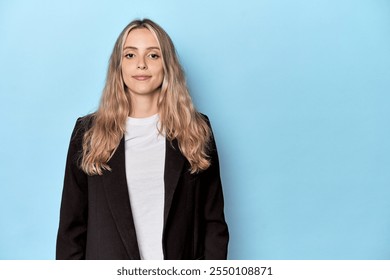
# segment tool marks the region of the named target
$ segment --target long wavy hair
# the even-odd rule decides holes
[[[120,34],[115,44],[109,62],[106,80],[99,106],[96,112],[92,114],[92,126],[85,132],[83,140],[83,148],[81,162],[81,169],[89,175],[102,175],[104,170],[111,170],[108,162],[118,146],[125,132],[127,118],[131,113],[131,99],[123,80],[122,73],[123,46],[130,31],[139,28],[148,28],[156,38],[162,53],[164,76],[158,100],[158,111],[160,119],[160,133],[164,133],[166,138],[171,141],[177,139],[180,150],[190,164],[190,173],[195,173],[208,168],[210,164],[208,153],[211,131],[204,117],[195,109],[187,87],[184,72],[179,62],[173,42],[165,31],[156,23],[148,19],[142,20],[135,20],[128,24]]]

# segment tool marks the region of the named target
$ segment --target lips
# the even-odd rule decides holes
[[[135,75],[137,76],[133,76],[131,77],[139,81],[145,81],[151,78],[151,76],[145,75]]]

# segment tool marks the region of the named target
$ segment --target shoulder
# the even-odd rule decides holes
[[[209,122],[209,119],[207,115],[200,112],[197,113],[201,116],[201,119],[202,117],[205,121]]]
[[[85,133],[90,129],[93,123],[94,118],[94,114],[88,114],[88,115],[81,117],[78,118],[74,127],[71,138],[71,142],[81,142]]]
[[[211,128],[211,125],[209,117],[207,115],[200,112],[198,112],[198,116],[206,123],[209,128]]]
[[[92,126],[95,116],[95,114],[93,113],[78,118],[76,122],[76,126],[75,127],[86,129],[88,129]]]
[[[207,126],[209,131],[209,137],[207,143],[207,149],[209,154],[212,154],[216,152],[216,145],[215,141],[214,134],[209,117],[205,114],[198,112],[199,115],[203,120]]]

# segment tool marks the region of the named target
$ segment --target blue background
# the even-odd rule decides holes
[[[0,113],[1,125],[0,166],[1,174],[0,197],[0,259],[53,259],[66,154],[70,135],[77,117],[93,112],[97,107],[105,78],[107,62],[115,40],[126,24],[136,17],[149,17],[163,26],[173,39],[186,73],[196,107],[210,117],[219,149],[226,204],[226,217],[230,227],[231,237],[229,259],[390,259],[390,109],[390,0],[346,0],[172,1],[71,1],[18,0],[0,2]]]

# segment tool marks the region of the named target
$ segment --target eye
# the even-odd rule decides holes
[[[125,57],[129,59],[134,57],[135,55],[131,53],[127,53],[129,54],[125,54]]]
[[[152,53],[148,55],[151,59],[158,59],[160,56],[158,54]]]

